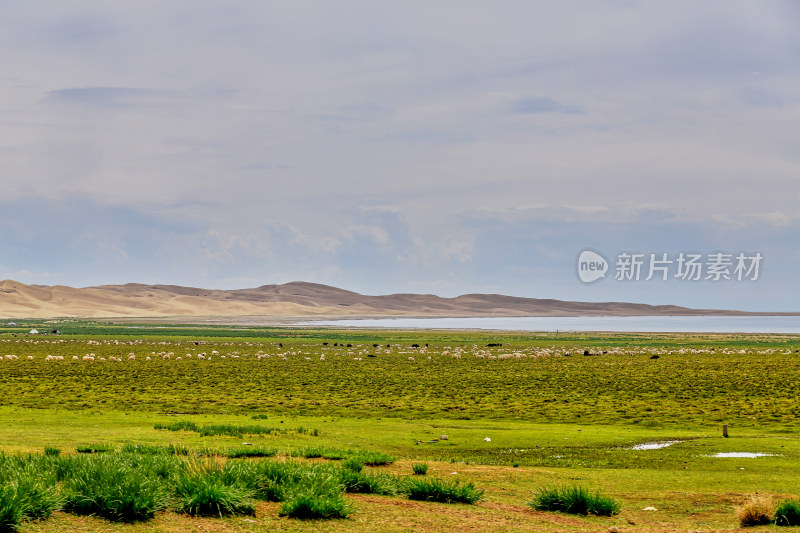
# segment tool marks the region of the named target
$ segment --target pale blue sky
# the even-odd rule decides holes
[[[217,288],[240,288],[305,279],[367,293],[426,292],[449,296],[475,291],[545,298],[624,301],[762,310],[800,310],[800,32],[800,5],[791,1],[634,2],[456,1],[424,2],[205,2],[0,1],[0,219],[5,230],[0,277],[38,284],[170,283]],[[765,261],[758,282],[580,282],[576,274],[576,255],[587,247],[613,258],[618,252],[762,252]]]

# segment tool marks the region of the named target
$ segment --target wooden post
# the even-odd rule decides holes
[[[729,437],[728,430],[728,426],[729,425],[725,424],[723,426],[723,437],[727,438]]]

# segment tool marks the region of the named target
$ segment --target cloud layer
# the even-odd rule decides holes
[[[800,14],[795,2],[579,2],[566,5],[535,2],[280,3],[245,1],[229,4],[180,2],[83,2],[5,3],[0,6],[0,108],[1,218],[8,233],[0,265],[0,275],[25,282],[83,285],[132,281],[176,283],[231,288],[302,279],[373,293],[420,291],[451,295],[467,292],[497,292],[536,297],[625,300],[709,307],[796,310],[800,187],[800,37],[795,30]],[[574,258],[586,246],[614,256],[617,252],[760,251],[766,256],[763,278],[752,284],[579,283]]]

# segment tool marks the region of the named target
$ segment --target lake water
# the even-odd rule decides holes
[[[735,316],[666,316],[610,317],[597,316],[593,317],[501,317],[479,318],[402,318],[312,321],[299,322],[294,325],[371,328],[412,329],[472,329],[551,332],[560,331],[581,331],[652,332],[691,332],[702,333],[706,332],[729,333],[789,333],[800,334],[800,316],[757,316],[753,317]]]

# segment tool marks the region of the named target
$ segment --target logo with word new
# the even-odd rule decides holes
[[[591,283],[604,278],[609,266],[607,260],[600,254],[592,250],[586,250],[582,251],[579,255],[578,260],[578,275],[580,280],[585,283]]]
[[[708,253],[682,252],[677,253],[659,252],[619,252],[616,256],[612,272],[613,280],[618,282],[643,281],[663,281],[674,280],[694,282],[703,281],[717,282],[732,281],[755,281],[759,279],[764,257],[760,252],[729,252],[717,251]],[[577,266],[579,279],[585,283],[591,283],[606,277],[606,273],[609,269],[609,263],[603,255],[591,249],[585,249],[579,253]]]

